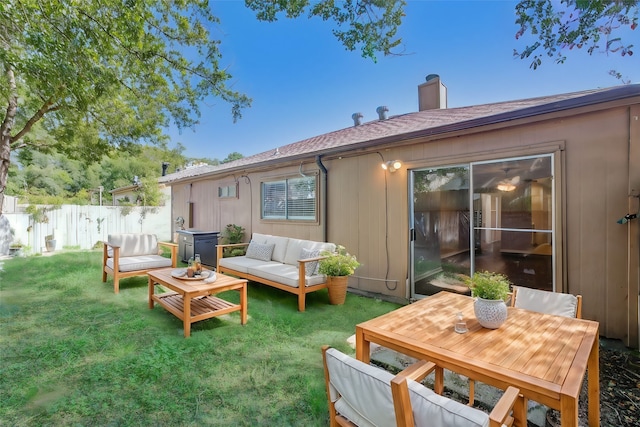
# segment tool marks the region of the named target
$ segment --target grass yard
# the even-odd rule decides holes
[[[157,305],[153,310],[148,310],[146,277],[122,279],[119,296],[113,293],[112,279],[101,283],[101,251],[63,253],[45,257],[16,258],[0,262],[0,426],[103,426],[328,426],[328,415],[320,348],[323,343],[354,355],[344,340],[355,332],[355,324],[397,308],[395,304],[349,295],[343,306],[329,306],[326,290],[307,295],[307,312],[298,313],[296,296],[257,284],[249,283],[248,324],[242,327],[238,313],[193,324],[191,337],[185,340],[181,321]],[[238,293],[233,291],[219,295],[238,303]]]

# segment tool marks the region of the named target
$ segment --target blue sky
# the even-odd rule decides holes
[[[248,156],[318,135],[352,126],[351,114],[361,111],[364,123],[377,119],[376,106],[387,105],[390,116],[418,110],[417,88],[429,73],[439,74],[448,91],[448,106],[452,108],[620,85],[621,81],[607,74],[613,68],[633,83],[640,83],[640,51],[630,58],[600,53],[589,56],[586,51],[571,51],[565,64],[556,64],[550,58],[537,70],[530,69],[528,60],[514,58],[513,49],[523,50],[527,40],[516,40],[515,1],[425,1],[409,0],[399,34],[403,40],[404,56],[379,57],[377,63],[361,57],[359,51],[348,52],[332,35],[330,23],[304,17],[294,20],[283,19],[273,23],[259,22],[242,1],[211,1],[211,7],[222,22],[213,35],[221,40],[222,64],[233,75],[232,88],[253,98],[252,107],[244,110],[242,119],[234,125],[229,106],[216,98],[203,102],[200,123],[194,129],[170,130],[171,148],[179,142],[186,147],[185,155],[189,157],[223,159],[230,153],[236,151]],[[626,31],[626,42],[633,42],[640,49],[640,32]]]

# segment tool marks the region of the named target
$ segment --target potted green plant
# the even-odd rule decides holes
[[[505,303],[510,291],[510,282],[506,276],[499,273],[484,271],[479,271],[474,273],[472,277],[467,280],[467,284],[471,290],[473,296],[477,298],[474,304],[474,311],[480,325],[486,328],[493,329],[499,328],[507,319],[507,308]]]
[[[341,245],[337,245],[335,252],[323,251],[319,255],[326,257],[319,261],[318,272],[327,276],[327,281],[330,303],[338,305],[343,304],[346,298],[347,285],[348,281],[348,276],[352,275],[360,265],[355,256],[347,252],[345,247]]]
[[[244,237],[245,231],[244,227],[238,225],[232,224],[228,224],[225,228],[222,233],[222,240],[221,238],[223,244],[237,244],[241,243]],[[241,256],[245,254],[246,250],[246,247],[231,247],[227,248],[224,248],[224,256],[227,257]]]

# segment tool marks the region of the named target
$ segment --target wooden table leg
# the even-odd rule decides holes
[[[184,337],[190,337],[191,319],[191,306],[190,308],[191,301],[191,297],[187,295],[183,295],[183,319]]]
[[[154,293],[154,282],[152,278],[148,276],[148,304],[150,309],[154,309],[154,301],[152,297]]]
[[[248,310],[247,303],[248,303],[247,296],[247,283],[246,281],[240,289],[240,294],[241,316],[241,325],[245,325],[247,321],[247,314]]]
[[[561,427],[578,427],[578,398],[574,398],[570,396],[562,394],[560,400],[560,407]]]
[[[356,341],[356,358],[361,361],[365,363],[370,363],[370,342],[364,340],[364,334],[362,329],[356,326],[356,331],[355,335]]]
[[[596,339],[590,353],[587,366],[588,396],[588,421],[590,427],[600,427],[600,395],[599,372],[599,341]]]

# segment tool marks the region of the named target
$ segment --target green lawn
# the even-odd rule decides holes
[[[397,308],[395,304],[349,295],[343,306],[329,306],[327,291],[313,293],[307,296],[307,311],[297,312],[297,298],[293,295],[253,283],[249,285],[249,321],[243,327],[238,313],[193,324],[191,337],[185,340],[181,321],[159,306],[149,311],[147,300],[147,279],[142,277],[121,280],[120,294],[114,295],[111,278],[101,283],[101,252],[91,251],[12,259],[0,262],[0,426],[103,426],[325,426],[329,424],[320,349],[321,345],[328,344],[354,355],[344,340],[354,333],[356,324]],[[238,293],[227,292],[223,297],[238,303]]]

